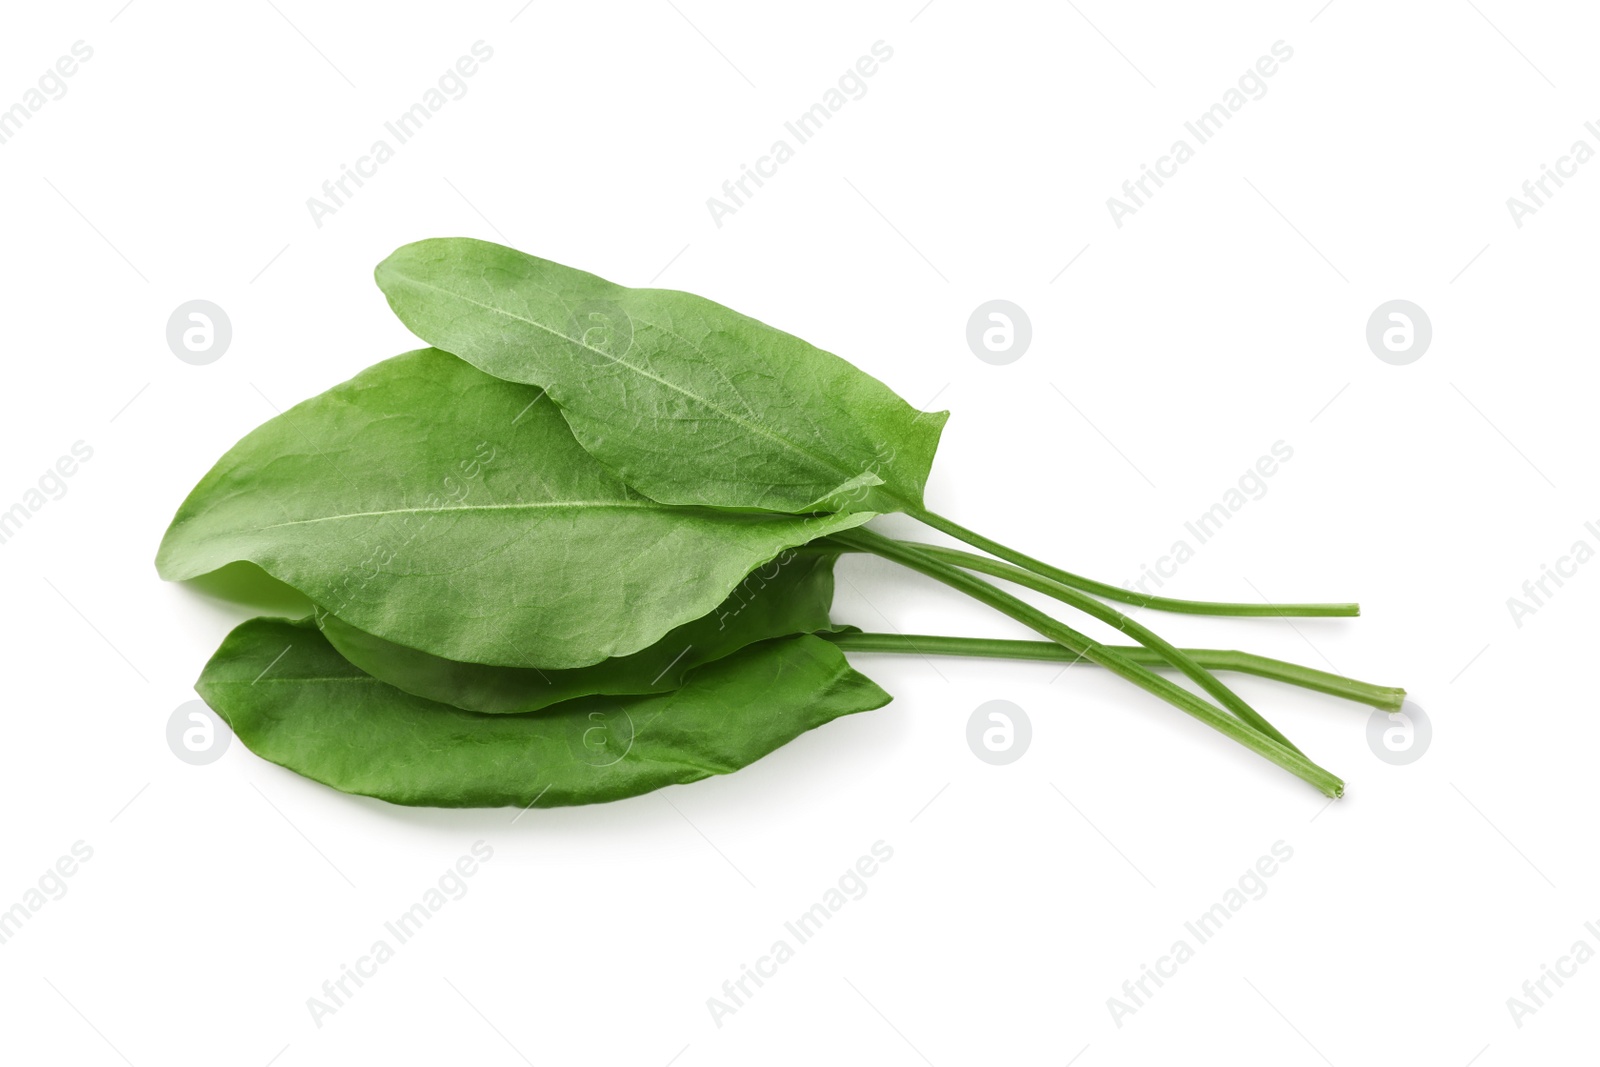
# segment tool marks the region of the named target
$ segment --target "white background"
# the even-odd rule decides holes
[[[106,1],[9,9],[0,43],[0,108],[12,105],[79,39],[94,55],[0,151],[6,359],[0,511],[17,502],[80,439],[94,455],[0,552],[7,621],[0,909],[17,902],[78,840],[94,854],[0,951],[5,1059],[93,1064],[574,1063],[1159,1063],[1210,1048],[1234,1062],[1491,1064],[1591,1059],[1600,964],[1584,966],[1518,1027],[1506,1003],[1600,921],[1591,782],[1599,733],[1590,667],[1600,566],[1584,567],[1519,628],[1505,603],[1600,520],[1592,479],[1598,161],[1516,227],[1505,202],[1600,119],[1594,13],[1582,5],[1467,2],[1188,5],[732,2],[351,4]],[[1245,648],[1408,688],[1435,731],[1421,759],[1395,767],[1369,749],[1365,708],[1246,680],[1238,687],[1349,787],[1338,804],[1168,707],[1090,668],[859,655],[894,704],[820,729],[739,774],[603,807],[528,812],[407,810],[340,795],[233,748],[204,768],[175,759],[164,730],[217,641],[251,610],[157,581],[151,559],[167,520],[188,489],[234,439],[283,408],[414,344],[371,282],[370,268],[401,242],[456,233],[494,239],[625,282],[703,293],[845,355],[917,404],[953,409],[929,492],[934,509],[1070,568],[1119,582],[1136,577],[1280,439],[1294,456],[1163,591],[1197,599],[1360,599],[1361,619],[1297,622],[1142,616],[1180,644]],[[1023,636],[1022,631],[909,574],[853,561],[843,566],[837,616],[872,629]],[[706,1004],[879,839],[895,850],[868,887],[720,1028]],[[306,1005],[479,839],[495,850],[469,887],[319,1028]],[[417,137],[319,228],[305,205],[479,39],[495,54]],[[1294,58],[1121,229],[1105,204],[1280,39]],[[881,39],[894,57],[720,229],[705,203]],[[1294,854],[1215,938],[1119,1027],[1106,1005],[1281,840]],[[1009,767],[980,763],[965,742],[967,717],[989,699],[1012,700],[1032,719],[1032,747]],[[1366,347],[1367,316],[1396,297],[1425,308],[1435,339],[1419,362],[1392,367]],[[191,367],[167,349],[167,316],[196,297],[225,308],[235,336],[217,363]],[[981,363],[964,340],[968,314],[993,297],[1026,309],[1034,340],[1012,365]]]

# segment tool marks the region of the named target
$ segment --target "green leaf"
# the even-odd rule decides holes
[[[546,387],[585,448],[641,492],[663,502],[796,513],[820,510],[912,511],[921,507],[923,489],[947,412],[919,413],[882,383],[829,352],[702,297],[670,290],[633,289],[495,244],[455,237],[405,245],[379,266],[375,277],[397,315],[418,336],[500,378]]]
[[[685,686],[668,694],[630,697],[590,697],[564,703],[534,715],[479,715],[412,696],[366,675],[338,655],[309,620],[254,619],[233,630],[206,667],[195,689],[255,754],[337,789],[408,805],[451,807],[518,805],[548,807],[615,800],[740,769],[809,730],[842,716],[883,706],[890,698],[870,680],[851,669],[840,651],[815,636],[788,637],[750,647],[693,673]]]
[[[389,360],[265,423],[227,453],[182,504],[159,549],[157,568],[170,581],[190,578],[248,559],[357,628],[390,641],[450,659],[516,667],[573,668],[640,651],[675,627],[711,613],[750,572],[785,550],[866,520],[867,515],[796,517],[665,506],[641,496],[583,451],[552,404],[536,389],[495,379],[438,350],[419,350]]]
[[[634,654],[583,667],[564,670],[486,666],[441,658],[376,638],[329,614],[317,617],[324,636],[340,654],[363,671],[410,694],[473,711],[496,714],[532,712],[580,696],[657,693],[679,688],[690,671],[757,642],[788,635],[838,629],[829,620],[836,552],[807,547],[787,551],[750,575],[713,613],[676,628],[654,644]]]

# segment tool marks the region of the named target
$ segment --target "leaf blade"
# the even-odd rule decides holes
[[[377,267],[376,278],[395,312],[415,334],[497,376],[548,388],[583,446],[642,492],[664,502],[797,513],[819,508],[887,511],[921,507],[922,493],[947,413],[919,413],[883,384],[837,356],[699,296],[667,290],[633,289],[496,244],[468,239],[435,239],[403,246]],[[631,418],[619,425],[619,409]]]
[[[498,380],[439,350],[418,350],[386,361],[261,425],[221,458],[180,507],[158,551],[157,570],[170,581],[192,578],[245,559],[312,598],[320,607],[379,637],[450,659],[515,667],[573,668],[637,652],[677,626],[709,613],[752,570],[787,549],[865,521],[866,515],[794,517],[670,507],[641,496],[582,450],[561,416],[534,388]]]
[[[841,652],[817,637],[797,636],[755,645],[696,672],[685,687],[671,693],[622,699],[594,697],[571,701],[536,715],[481,715],[413,697],[364,674],[333,651],[310,620],[253,619],[229,633],[195,688],[255,754],[334,788],[403,805],[440,807],[553,806],[610,801],[737,770],[824,722],[887,704],[889,695],[849,667]]]

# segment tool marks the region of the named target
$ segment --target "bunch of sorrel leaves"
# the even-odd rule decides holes
[[[182,581],[248,562],[301,592],[316,606],[305,620],[254,618],[227,635],[196,689],[254,753],[335,788],[409,805],[545,806],[608,801],[739,769],[823,722],[885,705],[890,696],[849,664],[846,653],[949,654],[1092,663],[1115,673],[1336,797],[1344,783],[1313,762],[1214,673],[1246,672],[1396,711],[1404,692],[1242,652],[1176,648],[1114,606],[1230,616],[1352,616],[1356,604],[1232,604],[1152,597],[1055,568],[927,510],[922,494],[948,412],[920,412],[850,362],[692,293],[628,288],[491,243],[443,238],[404,246],[376,269],[378,282],[400,320],[431,346],[388,359],[258,427],[221,458],[179,508],[157,555],[161,576]],[[834,564],[844,552],[872,553],[957,589],[1034,630],[1044,642],[864,633],[830,620]],[[1132,644],[1107,646],[987,580],[991,577],[1034,591],[1120,631]],[[893,539],[866,527],[877,514],[900,512],[980,552]],[[1188,677],[1198,693],[1154,672],[1165,667]]]

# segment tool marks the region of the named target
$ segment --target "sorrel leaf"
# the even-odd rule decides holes
[[[411,696],[365,674],[338,655],[309,620],[254,619],[235,628],[206,667],[195,689],[255,754],[345,792],[371,796],[398,804],[448,807],[516,805],[546,807],[609,801],[740,769],[809,730],[842,716],[883,706],[890,696],[851,668],[840,651],[816,636],[796,636],[754,645],[693,673],[681,689],[654,696],[583,698],[531,715],[481,715]]]
[[[640,651],[670,630],[712,612],[752,570],[787,549],[867,520],[864,514],[802,517],[666,506],[641,496],[586,453],[538,389],[492,378],[440,350],[418,350],[386,361],[271,420],[244,438],[201,480],[175,516],[158,553],[158,570],[171,581],[195,577],[247,559],[362,631],[449,659],[517,667],[572,668]]]
[[[587,666],[563,670],[490,666],[445,659],[379,639],[329,614],[316,618],[323,635],[340,655],[365,672],[405,692],[467,710],[496,714],[533,712],[570,699],[591,695],[648,694],[679,688],[690,671],[760,641],[796,634],[835,630],[828,616],[833,596],[833,567],[838,553],[807,547],[790,550],[753,572],[712,613],[674,629],[651,646],[636,653]]]
[[[377,267],[376,278],[397,315],[418,336],[500,378],[545,387],[585,448],[645,495],[664,502],[799,513],[822,510],[894,511],[921,508],[923,489],[948,412],[919,413],[881,382],[831,353],[702,297],[678,291],[630,288],[490,242],[457,238],[426,240],[402,247]]]

